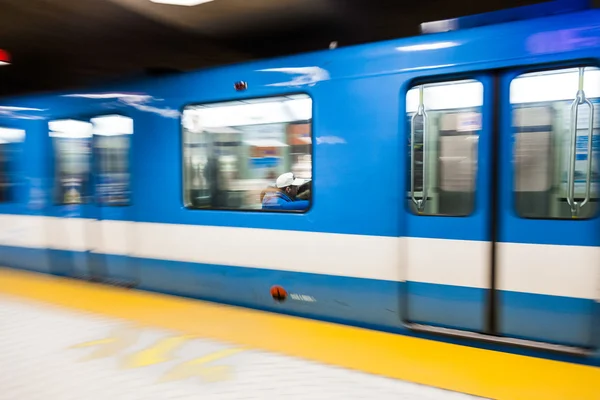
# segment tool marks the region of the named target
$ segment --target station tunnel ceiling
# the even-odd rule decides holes
[[[403,0],[216,0],[193,7],[170,6],[143,0],[0,0],[0,47],[12,55],[12,65],[0,68],[0,96],[65,89],[130,77],[196,69],[212,66],[328,48],[332,41],[344,46],[419,34],[419,25],[424,22],[457,17],[538,2],[522,0],[490,0],[483,2],[436,0],[407,1]]]

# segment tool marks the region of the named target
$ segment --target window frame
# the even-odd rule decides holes
[[[510,208],[518,218],[529,220],[564,221],[577,221],[592,220],[596,218],[600,215],[600,197],[596,200],[590,199],[589,203],[594,203],[599,204],[593,212],[589,216],[576,218],[570,217],[545,217],[524,215],[519,208],[517,202],[517,192],[515,189],[517,170],[514,159],[516,148],[516,135],[517,131],[514,125],[514,111],[518,108],[522,108],[523,104],[532,105],[539,105],[544,102],[518,103],[513,104],[510,100],[512,83],[522,75],[557,71],[583,67],[592,67],[600,70],[600,63],[597,59],[589,58],[580,58],[559,62],[555,62],[510,68],[508,71],[509,80],[507,90],[507,103],[510,113],[509,122],[511,138],[511,157],[513,160],[510,171],[511,181]],[[554,140],[555,131],[553,129],[551,140]],[[561,198],[561,203],[563,200],[566,204],[566,199]],[[600,96],[599,100],[597,104],[600,106]],[[556,164],[556,159],[551,161]],[[598,194],[600,195],[599,189]]]
[[[402,91],[403,97],[401,104],[404,108],[399,116],[402,118],[401,125],[406,130],[406,135],[402,138],[401,145],[403,148],[410,140],[411,131],[410,122],[408,119],[408,107],[407,96],[409,91],[421,85],[441,85],[452,82],[470,81],[479,83],[482,88],[482,94],[480,110],[481,114],[481,126],[478,132],[478,137],[483,134],[486,124],[486,117],[484,114],[487,107],[494,106],[486,104],[487,89],[485,84],[486,79],[489,75],[489,71],[471,71],[462,73],[422,76],[410,79],[406,82]],[[473,179],[474,190],[472,192],[472,207],[468,214],[448,214],[420,213],[415,211],[410,194],[410,174],[412,167],[412,161],[408,152],[405,157],[404,168],[406,168],[403,179],[405,183],[402,197],[406,211],[413,216],[424,217],[459,218],[469,218],[476,214],[478,210],[478,193],[479,189],[477,184],[480,178],[480,165],[481,149],[478,141],[476,153],[476,169]],[[427,200],[432,199],[432,195],[428,195]],[[439,171],[440,168],[439,162],[436,169]],[[439,172],[437,174],[439,178]]]
[[[11,189],[11,193],[9,193],[9,201],[0,201],[0,205],[4,206],[18,204],[20,197],[24,195],[18,190],[18,186],[25,184],[23,166],[24,159],[20,158],[15,162],[11,163],[9,168],[15,168],[16,172],[21,171],[21,175],[14,184]],[[0,124],[0,128],[18,131],[23,131],[24,135],[23,139],[20,143],[21,149],[20,148],[21,154],[26,155],[28,131],[26,128],[22,127],[17,124],[8,122]],[[15,187],[17,189],[15,192]]]
[[[105,110],[97,113],[81,113],[73,115],[59,116],[46,119],[46,128],[47,136],[51,150],[51,156],[48,161],[51,167],[50,170],[52,174],[52,192],[51,197],[53,206],[72,206],[72,203],[56,202],[56,188],[57,190],[56,170],[57,166],[56,147],[52,137],[50,127],[50,122],[64,120],[72,120],[90,123],[93,127],[92,119],[110,116],[118,116],[131,119],[133,123],[133,131],[130,141],[131,145],[128,152],[129,182],[130,192],[128,201],[123,204],[109,204],[99,203],[96,198],[97,194],[96,188],[97,184],[96,155],[94,149],[95,139],[93,133],[91,139],[92,143],[91,152],[89,159],[90,170],[89,174],[91,178],[91,192],[87,194],[93,200],[76,204],[80,206],[94,206],[100,208],[118,208],[129,207],[133,205],[133,187],[134,177],[133,158],[134,140],[136,129],[136,119],[124,111],[112,112]]]
[[[134,142],[136,134],[136,120],[132,116],[122,112],[107,112],[105,111],[101,113],[95,114],[89,118],[90,124],[93,119],[112,116],[117,116],[127,118],[132,121],[132,133],[130,134],[129,145],[127,156],[129,180],[128,184],[129,194],[127,202],[119,204],[102,203],[97,201],[97,180],[98,170],[95,168],[97,160],[95,151],[92,152],[92,168],[94,179],[94,203],[97,207],[104,208],[119,208],[133,206],[134,168]]]
[[[179,125],[180,171],[180,200],[185,210],[193,212],[200,211],[235,212],[300,215],[304,215],[312,211],[314,204],[315,180],[315,99],[313,95],[307,91],[293,91],[281,93],[252,96],[246,96],[239,98],[228,98],[204,101],[186,102],[180,109]],[[216,208],[211,206],[207,207],[192,207],[187,204],[186,197],[185,147],[185,130],[183,122],[183,116],[186,109],[196,106],[215,105],[223,103],[240,102],[303,95],[311,100],[311,116],[310,120],[297,120],[288,123],[310,122],[311,154],[311,198],[309,202],[309,206],[303,210],[272,210],[237,208]]]

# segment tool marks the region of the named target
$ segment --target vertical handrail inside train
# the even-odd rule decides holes
[[[580,209],[588,203],[590,199],[592,167],[592,152],[594,119],[594,105],[586,96],[584,90],[584,67],[579,68],[578,90],[575,98],[571,106],[570,145],[570,160],[568,174],[568,188],[567,201],[570,207],[573,218],[578,216]],[[575,200],[575,173],[577,146],[578,114],[579,106],[584,104],[588,105],[590,111],[589,118],[587,156],[586,185],[584,200],[580,203]]]
[[[419,88],[419,103],[417,111],[411,119],[411,199],[416,206],[418,211],[422,212],[425,206],[428,194],[426,166],[428,161],[427,128],[427,114],[424,108],[424,87],[422,84]],[[422,166],[422,197],[419,201],[415,196],[415,168],[416,164],[415,157],[415,136],[416,130],[415,125],[415,121],[418,116],[421,116],[422,120],[423,165]]]

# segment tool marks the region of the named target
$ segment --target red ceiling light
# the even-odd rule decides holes
[[[0,49],[0,66],[3,65],[7,65],[11,63],[10,55],[7,51]]]

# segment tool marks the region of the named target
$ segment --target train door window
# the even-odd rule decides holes
[[[279,196],[275,186],[277,177],[288,172],[293,173],[297,184],[300,180],[305,183],[297,188],[298,194],[290,200],[309,200],[295,203],[300,206],[288,211],[306,211],[310,202],[310,184],[312,177],[312,141],[311,136],[312,114],[312,99],[307,95],[303,94],[209,104],[186,106],[183,115],[183,171],[184,200],[186,207],[237,210],[261,210],[264,196]]]
[[[21,150],[21,145],[25,138],[25,130],[13,129],[0,127],[0,203],[12,202],[15,201],[16,191],[15,189],[18,183],[17,170],[18,157]]]
[[[131,143],[131,137],[133,133],[133,120],[128,117],[117,115],[106,115],[91,119],[94,142],[94,173],[96,202],[101,205],[110,206],[121,206],[130,204],[130,173],[129,158]]]
[[[467,216],[474,210],[476,172],[479,134],[482,122],[481,113],[483,102],[483,84],[475,80],[459,80],[414,86],[407,93],[406,98],[408,133],[408,158],[409,162],[407,182],[409,208],[418,215]]]
[[[93,133],[93,127],[90,122],[71,119],[63,119],[49,122],[50,135],[52,139],[55,155],[55,172],[54,199],[57,204],[77,204],[89,202],[92,191],[91,172],[91,149]]]
[[[513,111],[514,151],[514,198],[516,211],[521,217],[550,219],[573,218],[588,218],[597,213],[600,177],[598,130],[600,126],[600,70],[593,67],[561,69],[520,75],[511,82],[510,99]]]

